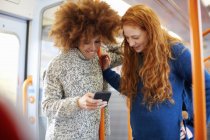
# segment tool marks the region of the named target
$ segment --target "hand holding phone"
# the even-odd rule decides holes
[[[78,99],[78,105],[81,109],[92,110],[98,109],[98,107],[102,108],[106,106],[107,105],[107,101],[103,101],[101,98],[95,99],[93,99],[95,95],[96,94],[92,93],[89,92],[83,95],[83,96]]]
[[[107,104],[109,100],[111,95],[111,92],[107,91],[99,91],[101,92],[96,92],[94,96],[94,99],[100,99],[107,102]]]

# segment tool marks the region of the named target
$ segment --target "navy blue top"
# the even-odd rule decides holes
[[[184,89],[184,80],[191,84],[192,84],[191,56],[190,51],[181,44],[177,44],[172,46],[172,52],[174,59],[170,60],[170,69],[171,69],[169,78],[172,86],[173,98],[176,104],[171,104],[167,101],[162,103],[157,106],[152,107],[151,111],[148,110],[145,105],[142,104],[143,94],[140,92],[138,92],[137,96],[132,104],[132,108],[130,114],[130,121],[132,129],[132,134],[135,140],[180,140],[180,123],[182,120],[182,108]],[[103,72],[104,79],[113,87],[119,91],[120,75],[110,69],[108,69]],[[207,114],[207,118],[209,118],[210,112],[210,75],[206,70],[205,72],[206,96]],[[138,89],[142,89],[142,82],[138,82]],[[140,91],[142,90],[137,90]]]

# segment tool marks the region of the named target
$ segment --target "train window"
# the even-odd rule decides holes
[[[42,27],[41,32],[42,30],[41,41],[41,49],[40,56],[41,54],[40,65],[40,92],[39,113],[40,114],[39,121],[39,139],[45,139],[46,126],[47,124],[45,116],[42,115],[41,106],[41,102],[43,94],[43,82],[44,74],[49,62],[59,53],[59,51],[55,46],[54,48],[54,44],[51,38],[49,38],[48,34],[54,20],[54,14],[57,9],[60,6],[55,6],[57,7],[52,7],[47,9],[43,12],[42,19]]]
[[[18,67],[19,53],[20,43],[17,36],[16,35],[0,32],[0,66],[1,64],[0,71],[0,95],[1,93],[5,93],[5,94],[1,96],[4,96],[10,100],[15,104],[16,102],[16,97],[18,81]]]
[[[47,66],[51,59],[52,60],[59,52],[59,50],[55,47],[54,46],[53,41],[49,38],[48,34],[54,20],[54,14],[58,6],[50,8],[46,10],[45,10],[43,14],[42,27],[41,45],[41,62],[40,77],[41,75],[40,82],[40,87],[42,87],[43,83],[42,85],[43,80],[44,72]]]

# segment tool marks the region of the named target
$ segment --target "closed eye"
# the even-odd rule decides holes
[[[102,42],[100,41],[102,40],[96,40],[95,43],[97,43],[97,44]]]
[[[133,39],[139,39],[140,37],[140,35],[136,36],[132,36]]]
[[[140,37],[140,35],[134,35],[136,36],[131,36],[132,39],[138,40]],[[125,39],[128,40],[130,40],[128,39],[130,38],[125,36]]]

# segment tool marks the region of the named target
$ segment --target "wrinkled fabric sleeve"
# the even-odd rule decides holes
[[[122,58],[120,54],[112,52],[110,52],[108,53],[111,59],[111,60],[110,68],[113,68],[121,65],[122,63]]]
[[[176,68],[178,72],[179,75],[185,80],[192,85],[192,68],[191,59],[191,55],[190,51],[181,44],[177,45],[176,45],[174,49],[175,51],[175,55],[178,56],[176,60]],[[207,121],[210,121],[210,76],[206,70],[205,71],[205,87],[206,99],[207,117]]]
[[[207,121],[210,122],[210,75],[206,70],[205,72],[205,82],[206,96],[207,104],[206,102],[207,106]]]
[[[119,46],[115,48],[116,47],[112,47],[115,49],[110,48],[110,47],[109,45],[109,50],[107,51],[109,56],[110,56],[111,60],[110,68],[114,68],[120,66],[122,63],[122,53],[120,51],[120,47]],[[103,90],[107,91],[108,89],[108,84],[106,80],[104,78],[103,85]]]
[[[111,134],[110,121],[110,114],[109,105],[107,105],[104,110],[105,112],[105,135],[110,135]]]
[[[59,78],[59,74],[60,75],[62,70],[59,63],[58,63],[54,61],[49,66],[46,72],[46,74],[44,80],[44,96],[42,102],[42,108],[43,112],[47,117],[60,118],[60,119],[65,118],[71,117],[75,112],[79,110],[78,104],[77,104],[79,97],[75,97],[71,98],[70,97],[63,99],[63,93],[66,91],[63,91],[62,84]]]
[[[119,91],[120,83],[120,75],[118,74],[114,71],[109,68],[107,70],[103,71],[103,76],[106,81],[114,88]]]
[[[111,68],[113,68],[121,65],[122,63],[122,49],[120,45],[116,46],[112,46],[108,45],[109,46],[102,47],[102,52],[107,52],[109,56],[111,59],[110,69]]]

